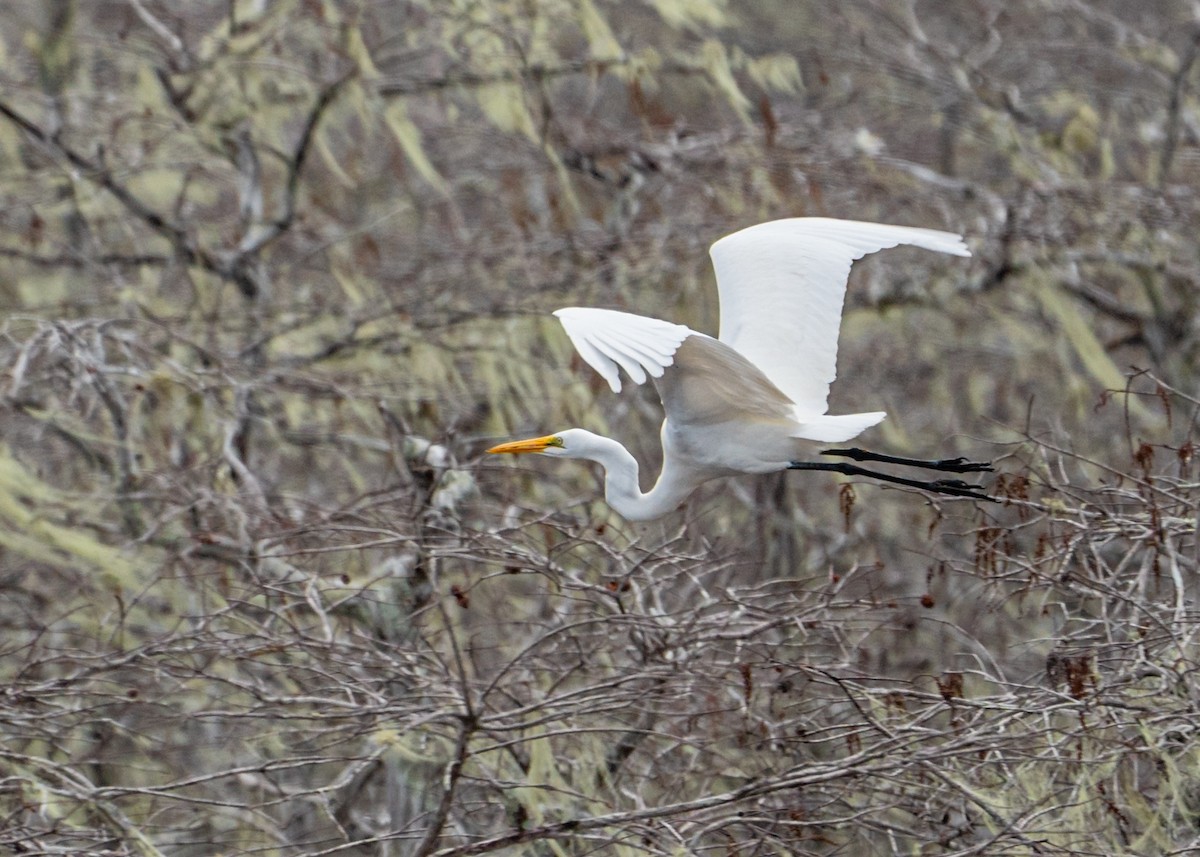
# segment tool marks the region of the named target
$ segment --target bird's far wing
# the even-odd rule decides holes
[[[614,392],[620,392],[621,384],[618,368],[623,369],[635,384],[642,384],[650,377],[659,378],[672,363],[678,346],[694,332],[686,326],[618,311],[590,308],[571,307],[557,310],[554,314],[560,321],[581,357],[606,380]]]
[[[959,235],[935,230],[821,218],[792,218],[752,226],[718,240],[710,250],[717,278],[721,315],[719,339],[749,359],[794,403],[798,414],[810,417],[826,413],[829,386],[835,378],[837,345],[846,284],[853,261],[876,251],[906,244],[960,256],[971,255]]]

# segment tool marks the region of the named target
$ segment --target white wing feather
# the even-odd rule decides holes
[[[971,255],[960,236],[936,230],[821,218],[795,218],[762,223],[717,240],[710,251],[717,277],[721,317],[719,338],[750,360],[795,404],[798,416],[814,416],[826,414],[829,385],[835,379],[837,344],[846,285],[852,262],[867,254],[904,244],[959,256]]]
[[[621,392],[621,383],[618,367],[624,370],[635,384],[643,384],[648,377],[659,378],[673,362],[675,353],[682,342],[695,332],[686,326],[618,311],[591,308],[569,307],[555,312],[580,356],[607,381],[614,392]]]

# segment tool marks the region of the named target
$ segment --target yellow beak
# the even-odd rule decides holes
[[[494,454],[509,453],[516,454],[544,452],[549,446],[562,446],[561,441],[554,435],[546,436],[503,443],[489,449],[485,452]]]

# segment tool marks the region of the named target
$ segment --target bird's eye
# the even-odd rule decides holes
[[[563,440],[560,436],[555,436],[549,441],[548,446],[551,446],[561,448],[565,448],[565,444]]]

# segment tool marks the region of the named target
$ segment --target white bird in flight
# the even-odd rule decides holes
[[[853,261],[883,249],[905,244],[962,257],[971,255],[960,235],[936,230],[823,218],[792,218],[757,224],[720,239],[709,250],[716,271],[721,317],[717,339],[678,324],[614,310],[572,307],[555,311],[580,356],[606,380],[615,393],[621,390],[620,368],[636,385],[653,378],[666,412],[661,431],[663,467],[651,491],[640,491],[637,461],[621,443],[579,428],[494,446],[488,453],[534,453],[596,461],[606,469],[605,499],[613,509],[630,521],[651,520],[675,510],[699,485],[711,479],[741,473],[766,473],[792,469],[823,470],[873,477],[948,494],[990,499],[959,479],[920,481],[864,469],[845,462],[798,462],[805,441],[846,442],[885,418],[885,412],[827,415],[828,387],[835,378],[837,342],[848,277]],[[989,465],[957,459],[922,461],[850,449],[822,453],[959,473],[991,470]]]

